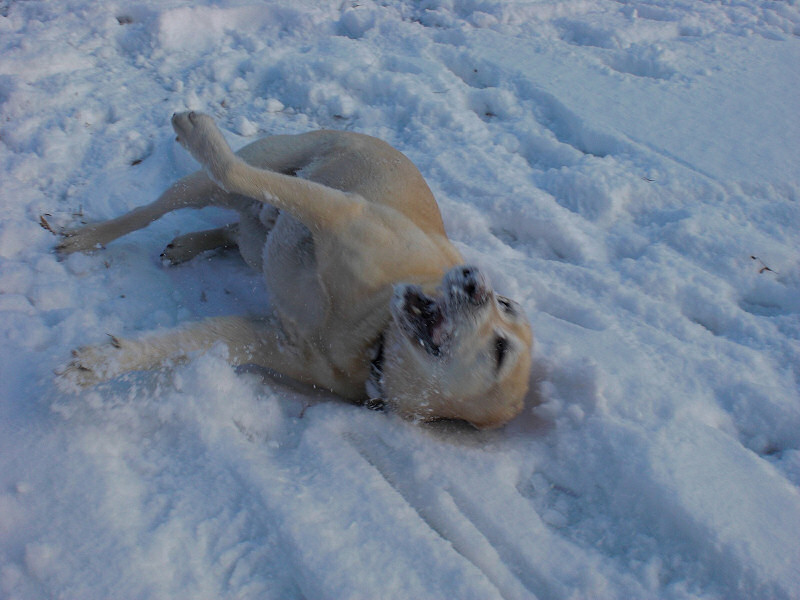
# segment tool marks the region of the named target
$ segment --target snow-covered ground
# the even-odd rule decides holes
[[[725,598],[799,598],[800,591],[800,2],[774,0],[477,0],[272,2],[160,0],[124,2],[2,0],[0,9],[0,598]],[[223,211],[176,213],[102,251],[58,261],[40,215],[52,228],[115,216],[156,197],[171,181],[197,167],[175,142],[168,117],[186,107],[213,113],[235,147],[266,133],[297,133],[320,127],[358,130],[386,139],[417,163],[439,200],[449,234],[470,261],[483,265],[499,289],[522,302],[535,328],[540,403],[500,431],[480,433],[454,424],[416,425],[232,371],[215,351],[167,371],[140,374],[75,395],[60,391],[52,372],[78,346],[211,315],[254,310],[268,298],[263,283],[232,254],[169,268],[160,265],[159,252],[175,234],[226,222]]]

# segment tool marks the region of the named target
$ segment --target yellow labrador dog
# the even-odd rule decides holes
[[[91,385],[129,371],[147,369],[223,342],[233,365],[256,364],[296,380],[323,388],[351,401],[389,408],[404,416],[424,420],[449,418],[465,420],[479,428],[499,427],[520,413],[528,387],[532,340],[531,327],[518,304],[496,294],[477,267],[463,265],[462,257],[446,236],[438,206],[421,174],[404,155],[378,139],[350,132],[321,131],[292,136],[269,136],[234,153],[209,115],[189,111],[172,116],[179,142],[206,168],[176,182],[156,201],[115,219],[66,232],[57,249],[62,253],[93,250],[174,210],[215,205],[237,210],[239,222],[223,228],[180,236],[167,246],[163,257],[175,264],[216,247],[237,246],[246,262],[263,273],[272,295],[272,311],[266,316],[213,318],[135,340],[112,338],[109,344],[78,349],[62,375],[81,385]]]

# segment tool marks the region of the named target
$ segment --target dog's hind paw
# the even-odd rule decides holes
[[[195,232],[182,235],[175,238],[166,246],[160,257],[164,261],[173,266],[190,260],[208,251],[235,248],[237,244],[235,238],[238,227],[237,223],[220,228]]]
[[[208,250],[214,249],[217,246],[208,246],[200,244],[196,238],[196,234],[188,234],[183,236],[179,236],[172,240],[165,248],[159,258],[170,266],[175,266],[186,262]]]
[[[85,227],[69,230],[65,230],[59,233],[61,237],[59,242],[56,244],[55,249],[58,254],[64,256],[77,252],[87,252],[104,247],[104,242],[98,234],[98,229],[94,226],[90,225]]]
[[[179,243],[173,241],[166,246],[164,250],[160,255],[161,260],[173,266],[186,262],[195,256],[197,254],[191,249],[185,248]]]
[[[78,360],[73,360],[55,371],[55,373],[61,382],[69,385],[70,387],[79,389],[93,386],[103,381],[105,379],[91,368],[84,365]]]

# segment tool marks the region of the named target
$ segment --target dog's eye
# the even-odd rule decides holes
[[[498,296],[497,301],[505,313],[512,314],[512,315],[516,313],[513,303],[507,298],[502,296]]]
[[[495,340],[495,354],[496,364],[498,371],[501,367],[507,355],[509,347],[509,344],[507,339],[499,335]]]

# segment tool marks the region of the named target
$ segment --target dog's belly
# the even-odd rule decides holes
[[[281,213],[267,238],[263,252],[263,271],[275,312],[285,321],[291,322],[296,332],[304,339],[313,339],[315,333],[322,326],[329,308],[329,300],[320,282],[318,275],[314,243],[311,233],[306,227],[289,215]]]

